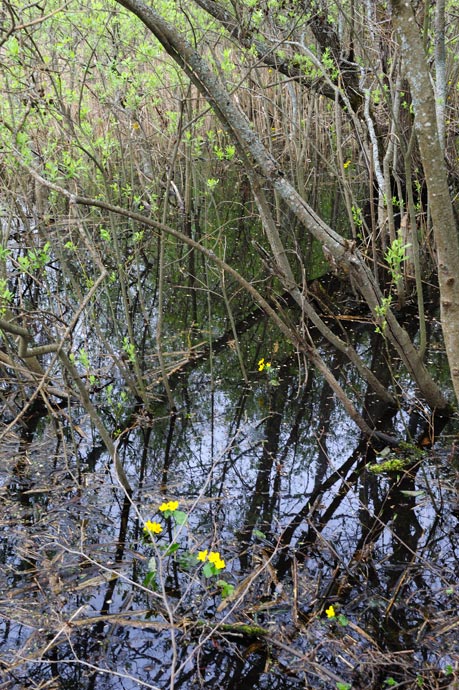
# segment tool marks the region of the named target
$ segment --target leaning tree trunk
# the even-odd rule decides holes
[[[415,126],[428,192],[437,256],[441,311],[441,320],[447,356],[456,397],[459,401],[459,239],[448,184],[446,165],[438,129],[436,113],[436,100],[425,52],[411,3],[406,0],[392,0],[393,18],[401,40],[402,54],[410,87],[415,117]]]
[[[344,265],[352,275],[364,298],[374,313],[383,304],[383,296],[371,273],[366,266],[364,258],[353,243],[346,240],[325,223],[309,206],[286,178],[275,159],[263,145],[247,118],[237,106],[221,81],[215,75],[209,65],[178,31],[150,6],[141,0],[117,0],[118,3],[137,16],[149,29],[202,93],[237,144],[249,178],[258,177],[265,184],[270,184],[294,215],[334,258],[338,265]],[[421,393],[431,408],[448,409],[448,403],[440,388],[434,381],[424,365],[421,358],[411,342],[407,333],[400,325],[389,308],[385,316],[388,327],[385,332],[420,389]],[[275,263],[285,252],[280,241],[274,257]]]
[[[344,265],[353,276],[356,284],[373,312],[383,303],[383,296],[358,249],[327,225],[308,205],[287,179],[274,158],[265,148],[248,120],[235,103],[223,84],[215,75],[208,64],[176,29],[151,7],[141,0],[117,0],[118,3],[137,16],[154,35],[202,93],[238,144],[239,152],[250,178],[258,178],[265,184],[270,184],[294,215],[334,258],[338,265]],[[443,393],[428,372],[405,330],[400,325],[389,308],[385,316],[387,324],[386,333],[431,408],[447,409],[448,405]],[[281,239],[277,238],[276,243],[280,246],[275,252],[275,260],[284,253]],[[289,284],[288,275],[283,277]],[[284,274],[281,265],[279,271]]]

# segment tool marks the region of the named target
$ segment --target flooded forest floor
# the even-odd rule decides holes
[[[178,411],[153,418],[131,411],[129,426],[116,445],[134,494],[126,494],[85,412],[42,414],[5,429],[1,452],[1,650],[2,690],[60,688],[109,689],[146,688],[242,688],[292,690],[298,688],[455,688],[459,677],[458,559],[459,555],[459,474],[453,422],[432,447],[418,448],[411,432],[423,415],[415,406],[392,417],[391,431],[407,441],[396,448],[374,447],[361,439],[323,383],[311,371],[306,382],[299,381],[295,358],[269,352],[270,374],[257,365],[245,386],[229,374],[213,382],[205,368],[197,366],[179,379],[175,389]],[[215,371],[231,371],[231,351],[222,351],[213,361]],[[362,335],[362,347],[370,347],[376,333]],[[337,358],[333,369],[344,378],[346,371]]]

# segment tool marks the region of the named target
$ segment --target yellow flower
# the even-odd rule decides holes
[[[325,610],[325,612],[328,618],[330,619],[335,617],[336,615],[333,605],[330,605],[328,609]]]
[[[179,505],[179,501],[171,501],[167,502],[163,502],[159,507],[159,511],[164,512],[169,511],[173,512],[177,509]]]
[[[265,369],[270,369],[272,365],[271,366],[271,362],[267,362],[266,363],[265,358],[261,358],[258,362],[258,371],[261,372]]]
[[[352,162],[349,158],[345,163],[344,161],[343,168],[346,169],[347,169],[351,163]]]
[[[225,562],[220,556],[219,552],[213,552],[211,551],[208,556],[208,558],[209,562],[213,564],[217,570],[219,570],[224,569],[226,565]]]
[[[159,523],[148,520],[148,521],[145,522],[144,527],[144,531],[148,533],[160,534],[161,533],[163,528],[162,527]]]
[[[207,558],[208,550],[198,551],[197,560],[200,561],[205,562]]]

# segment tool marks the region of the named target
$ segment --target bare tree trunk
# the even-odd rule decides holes
[[[445,123],[446,101],[446,57],[445,34],[445,0],[437,0],[436,4],[435,25],[435,84],[437,123],[439,134],[440,143],[443,151],[445,151]]]
[[[447,355],[456,397],[459,401],[459,240],[448,183],[446,166],[437,123],[436,101],[427,61],[411,3],[404,0],[392,0],[394,22],[400,36],[404,63],[411,90],[415,117],[415,125],[427,186],[437,254],[438,270],[441,304],[441,319]]]

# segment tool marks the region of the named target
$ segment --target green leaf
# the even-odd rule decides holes
[[[204,577],[208,578],[213,576],[214,574],[215,576],[215,569],[213,564],[209,562],[206,562],[202,570]]]
[[[224,580],[218,580],[216,584],[220,587],[221,587],[221,592],[222,598],[225,598],[232,595],[235,589],[234,585],[228,583]]]
[[[174,542],[167,547],[164,553],[165,556],[168,556],[173,554],[178,550],[179,546],[179,544]]]
[[[142,584],[144,587],[152,589],[154,591],[156,591],[157,587],[156,578],[156,573],[152,572],[149,572],[144,579]]]
[[[176,524],[181,525],[185,524],[187,520],[188,515],[184,512],[179,510],[175,510],[173,513],[173,517]]]
[[[257,529],[254,529],[253,531],[253,535],[258,538],[262,539],[266,539],[266,535],[261,531]]]
[[[414,491],[406,490],[401,490],[400,493],[406,496],[409,496],[416,497],[425,495],[425,492],[422,490],[412,490]]]
[[[156,573],[157,569],[156,559],[154,556],[150,558],[148,562],[148,570],[150,574],[152,574]]]
[[[18,39],[14,36],[13,36],[8,40],[7,45],[7,49],[11,57],[17,57],[19,54],[19,43]]]

